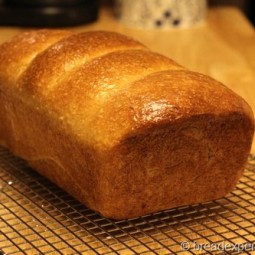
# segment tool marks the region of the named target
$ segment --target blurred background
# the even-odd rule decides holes
[[[71,26],[89,23],[95,21],[98,16],[98,10],[104,5],[113,5],[115,0],[0,0],[0,25],[12,25],[31,26],[32,23],[35,26]],[[234,6],[241,10],[255,27],[255,0],[208,0],[208,4],[209,8],[221,6]],[[198,0],[187,0],[186,2],[189,6],[188,8],[197,3]],[[150,3],[150,0],[147,1]]]
[[[255,27],[255,1],[253,0],[209,0],[208,3],[209,3],[209,7],[220,6],[234,6],[240,9],[247,17],[253,24]]]
[[[211,7],[230,6],[236,7],[242,11],[245,15],[253,24],[255,27],[255,0],[208,0],[208,6]],[[108,5],[112,5],[114,1],[115,0],[102,0],[101,2],[104,4]]]
[[[211,7],[230,6],[236,7],[242,11],[245,15],[253,24],[255,27],[255,0],[208,0],[208,6]],[[113,5],[114,0],[102,0],[101,2],[104,4],[109,5]]]

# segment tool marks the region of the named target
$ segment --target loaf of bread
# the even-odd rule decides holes
[[[130,218],[178,206],[202,202],[222,197],[234,188],[243,171],[249,152],[254,131],[254,119],[251,109],[245,101],[225,86],[209,77],[186,69],[168,58],[153,52],[140,43],[128,37],[112,32],[95,31],[76,34],[68,31],[56,30],[39,30],[23,32],[0,46],[0,144],[16,155],[22,157],[35,169],[61,187],[90,208],[107,217],[118,219]]]

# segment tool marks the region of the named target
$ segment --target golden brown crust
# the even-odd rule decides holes
[[[233,189],[243,172],[243,168],[247,158],[250,146],[250,138],[254,135],[251,126],[251,120],[238,113],[217,116],[209,115],[194,116],[176,120],[171,123],[161,124],[149,128],[138,134],[133,134],[126,138],[111,151],[111,157],[107,155],[105,166],[106,170],[101,178],[105,180],[101,185],[103,200],[100,212],[105,216],[118,219],[136,217],[157,211],[188,204],[203,202],[223,197]]]
[[[252,111],[244,100],[220,83],[204,75],[189,71],[164,56],[150,51],[140,43],[125,36],[109,32],[89,32],[78,34],[73,34],[67,31],[57,31],[39,30],[21,34],[0,46],[0,143],[8,148],[15,154],[24,158],[42,174],[49,178],[85,204],[108,217],[117,218],[129,218],[181,205],[206,201],[223,196],[233,188],[241,175],[249,152],[254,131],[254,119]]]
[[[7,90],[9,86],[17,86],[17,80],[21,74],[22,74],[33,59],[38,54],[46,49],[53,44],[62,39],[72,34],[70,31],[58,30],[34,30],[30,31],[24,32],[16,36],[10,40],[1,45],[0,64],[0,78],[1,86],[6,86]]]
[[[147,49],[142,44],[130,38],[122,36],[116,33],[104,32],[99,31],[95,32],[86,32],[72,35],[54,44],[35,58],[22,76],[19,82],[21,87],[29,93],[47,93],[60,83],[65,78],[69,76],[71,72],[77,70],[81,65],[85,64],[92,59],[111,52],[128,49]]]

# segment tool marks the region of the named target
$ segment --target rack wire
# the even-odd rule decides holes
[[[81,254],[88,255],[103,254],[108,255],[117,254],[124,255],[141,254],[146,255],[157,254],[161,255],[178,254],[255,254],[255,156],[250,156],[244,175],[239,182],[236,189],[225,197],[221,199],[201,204],[181,207],[129,220],[113,220],[104,218],[95,212],[90,210],[45,178],[34,171],[22,160],[13,156],[6,150],[0,147],[0,254],[14,255],[27,254],[31,255],[44,254],[56,255],[61,254],[68,255]]]

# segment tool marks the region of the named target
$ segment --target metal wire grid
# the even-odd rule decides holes
[[[199,244],[219,244],[223,242],[227,244],[251,244],[255,242],[255,157],[251,156],[243,177],[234,191],[226,197],[212,202],[177,208],[134,219],[117,221],[104,218],[82,205],[69,195],[27,166],[25,162],[13,156],[0,146],[0,254],[16,255],[21,254],[63,254],[67,255],[78,254],[90,255],[99,254],[121,254],[125,255],[134,254],[141,254],[145,255],[158,254],[255,254],[255,251],[249,250],[240,253],[236,250],[213,250],[194,250],[195,242]],[[192,247],[185,252],[179,244],[186,240]]]

